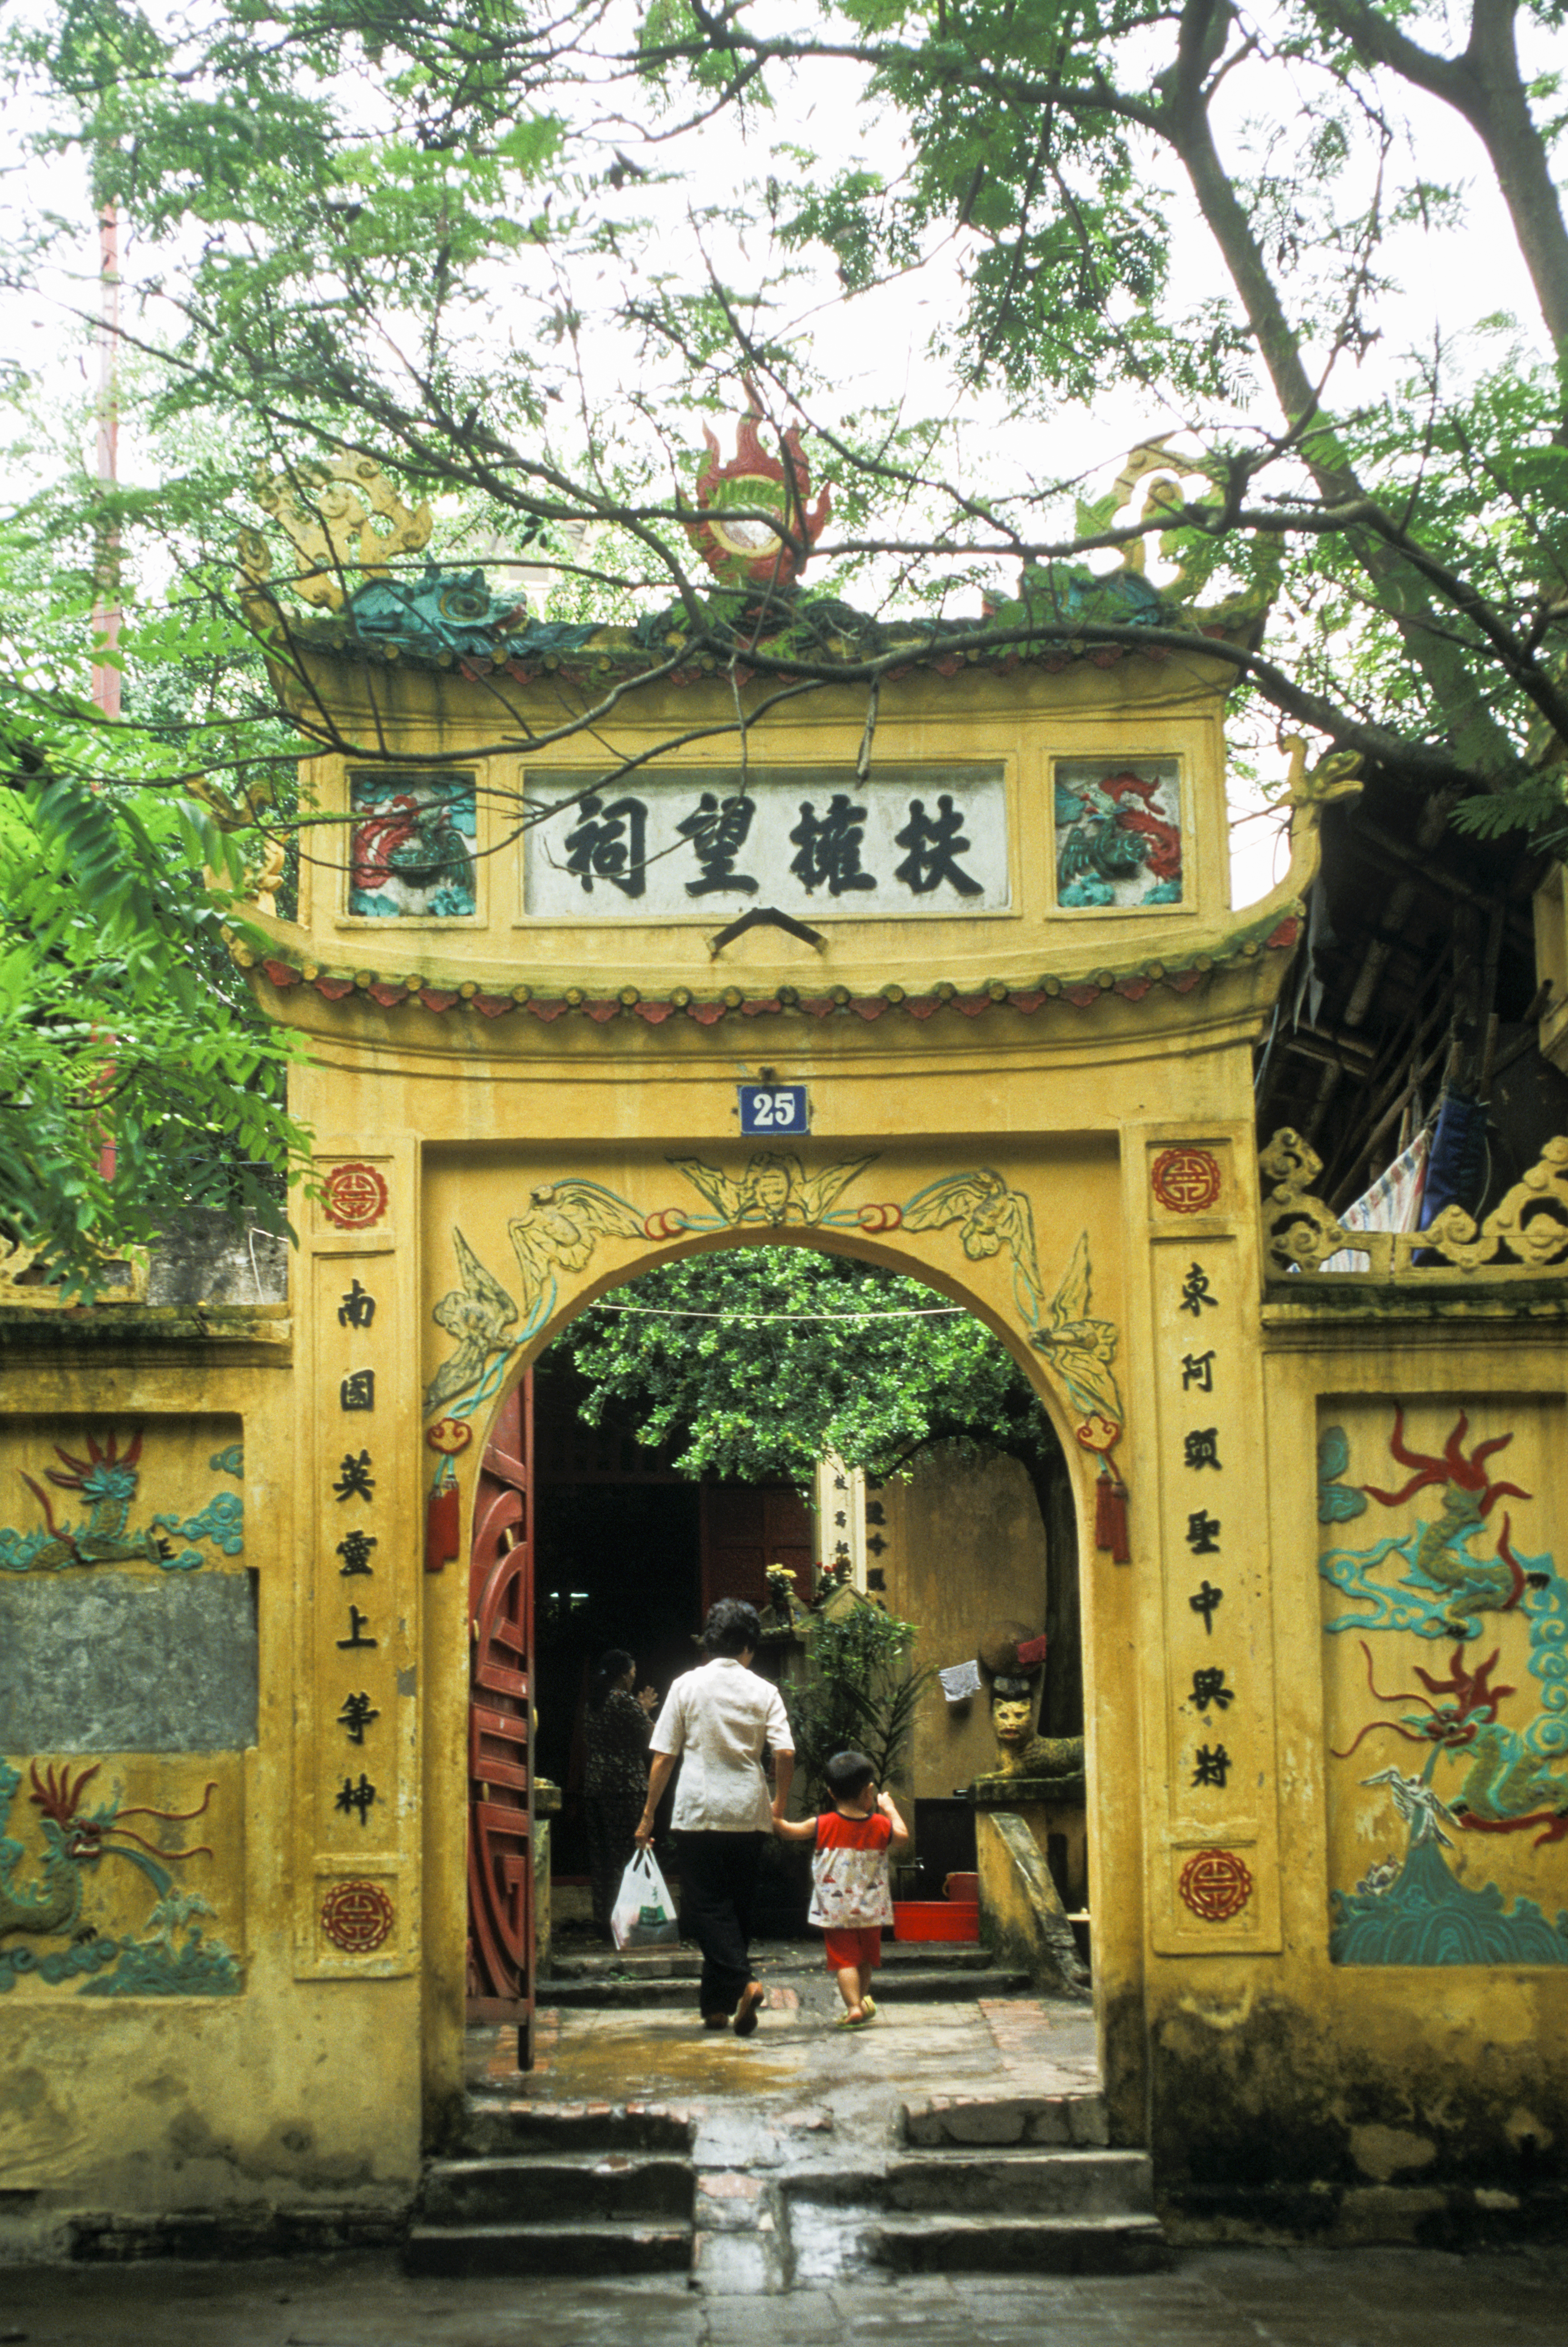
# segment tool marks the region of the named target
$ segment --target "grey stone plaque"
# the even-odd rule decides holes
[[[252,1578],[246,1573],[158,1579],[98,1572],[0,1580],[0,1752],[187,1752],[241,1748],[255,1744],[258,1701],[258,1637]]]

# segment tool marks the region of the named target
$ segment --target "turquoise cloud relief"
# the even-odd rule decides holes
[[[1318,1521],[1325,1523],[1350,1521],[1365,1512],[1368,1504],[1366,1493],[1342,1481],[1349,1462],[1349,1441],[1343,1427],[1334,1426],[1325,1429],[1318,1442]]]
[[[200,1512],[182,1522],[177,1515],[155,1515],[152,1520],[154,1527],[190,1541],[208,1541],[230,1557],[241,1553],[243,1547],[243,1510],[241,1499],[231,1492],[217,1492]],[[184,1559],[169,1561],[179,1569],[188,1569]]]

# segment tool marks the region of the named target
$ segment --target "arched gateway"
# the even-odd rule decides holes
[[[1150,1960],[1275,1957],[1281,1944],[1271,1623],[1266,1549],[1251,1052],[1286,969],[1315,846],[1311,790],[1301,786],[1292,870],[1263,905],[1229,913],[1221,663],[1191,651],[928,662],[916,633],[868,712],[863,685],[780,696],[739,663],[617,689],[647,654],[610,629],[572,648],[542,629],[438,665],[406,614],[380,644],[296,642],[313,692],[344,746],[311,770],[315,805],[348,827],[349,855],[302,866],[298,921],[261,917],[272,942],[251,971],[266,1007],[310,1039],[296,1101],[316,1133],[324,1190],[303,1235],[294,1311],[317,1370],[298,1383],[294,1442],[303,1547],[327,1564],[299,1663],[310,1697],[296,1754],[295,1936],[302,1969],[324,1982],[376,1970],[424,1981],[426,2100],[456,2092],[463,1980],[463,1781],[475,1782],[482,2011],[510,2010],[483,1949],[524,1945],[528,1852],[518,1622],[492,1623],[466,1570],[476,1481],[489,1458],[482,1506],[527,1532],[526,1473],[496,1476],[497,1416],[538,1352],[584,1303],[671,1255],[764,1239],[838,1250],[912,1273],[976,1312],[1029,1372],[1076,1468],[1081,1532],[1097,1995],[1116,2128],[1137,2142],[1149,2124],[1145,2013]],[[344,1597],[333,1562],[349,1511],[377,1542],[375,1597],[405,1628],[355,1662],[355,1687],[391,1722],[365,1825],[342,1820]],[[321,1927],[323,1893],[336,1881],[374,1881],[395,1920],[372,1958],[339,1947]],[[1220,1661],[1233,1698],[1222,1727],[1183,1707],[1194,1670]],[[1220,1491],[1224,1542],[1194,1561],[1188,1520]],[[342,1479],[369,1449],[374,1495],[343,1500]],[[1190,1604],[1205,1573],[1226,1589],[1217,1625]],[[374,1378],[375,1416],[343,1414],[353,1377]],[[1106,1495],[1131,1492],[1129,1555]],[[354,1286],[376,1300],[373,1324],[352,1325]],[[369,764],[350,748],[374,736],[396,757]],[[1209,1471],[1183,1463],[1201,1434]]]
[[[438,574],[295,631],[280,669],[328,747],[304,771],[331,848],[301,860],[296,918],[261,897],[251,975],[267,1010],[307,1040],[294,1099],[319,1145],[287,1311],[127,1322],[120,1348],[33,1337],[26,1399],[6,1421],[7,1462],[91,1498],[88,1533],[0,1532],[12,1594],[53,1575],[28,1634],[46,1643],[88,1585],[97,1640],[167,1615],[169,1725],[18,1699],[0,1766],[0,2016],[42,2083],[9,2180],[38,2193],[39,2226],[243,2205],[352,2232],[393,2221],[462,2082],[466,1795],[478,1788],[483,1959],[503,1973],[526,1940],[529,1462],[520,1392],[537,1353],[593,1296],[671,1255],[766,1239],[913,1271],[993,1329],[1038,1388],[1077,1477],[1097,2012],[1114,2137],[1151,2145],[1168,2208],[1289,2223],[1296,2193],[1356,2199],[1460,2173],[1499,2189],[1563,2134],[1565,1957],[1556,1576],[1535,1494],[1562,1478],[1560,1299],[1513,1207],[1512,1269],[1489,1239],[1428,1273],[1383,1250],[1371,1274],[1317,1275],[1337,1238],[1297,1157],[1277,1156],[1265,1215],[1251,1120],[1252,1053],[1291,963],[1322,798],[1352,785],[1294,774],[1291,869],[1261,905],[1229,910],[1222,710],[1228,671],[1193,632],[1144,652],[1020,645],[934,665],[918,629],[880,638],[880,682],[780,692],[761,651],[683,667],[680,638],[529,625]],[[1517,1683],[1542,1692],[1530,1755],[1498,1705]],[[1482,1452],[1514,1436],[1507,1482],[1488,1481]],[[1492,1773],[1460,1800],[1459,1746]]]

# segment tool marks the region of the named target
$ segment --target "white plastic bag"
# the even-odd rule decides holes
[[[618,1950],[671,1947],[680,1943],[674,1904],[651,1850],[640,1849],[625,1869],[611,1914],[611,1933]]]

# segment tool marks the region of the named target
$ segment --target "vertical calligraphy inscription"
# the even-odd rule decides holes
[[[298,1473],[302,1501],[302,1667],[295,1755],[301,1864],[295,1904],[296,1961],[303,1976],[329,1977],[406,1972],[417,1940],[417,1898],[405,1817],[415,1750],[411,1545],[406,1521],[411,1482],[397,1435],[415,1388],[404,1351],[412,1315],[398,1235],[406,1225],[405,1167],[390,1155],[373,1165],[383,1209],[368,1225],[330,1224],[313,1234],[300,1296],[309,1339],[300,1379]]]
[[[1273,1689],[1261,1383],[1255,1322],[1256,1277],[1245,1234],[1221,1220],[1231,1194],[1230,1146],[1162,1139],[1149,1143],[1144,1171],[1159,1455],[1166,1868],[1153,1922],[1156,1948],[1220,1954],[1229,1946],[1263,1947],[1277,1941],[1278,1893],[1273,1751]],[[1184,1174],[1179,1204],[1173,1206],[1152,1178],[1157,1166]],[[1219,1896],[1214,1868],[1222,1858],[1233,1895]],[[1185,1180],[1199,1155],[1204,1181],[1195,1192]],[[1201,1195],[1203,1220],[1189,1205]]]

